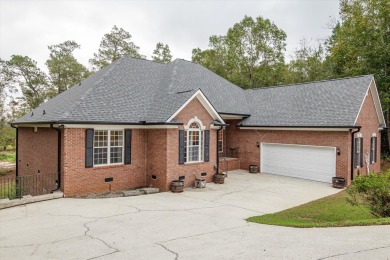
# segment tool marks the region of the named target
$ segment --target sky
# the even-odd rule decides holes
[[[0,0],[0,59],[9,60],[11,55],[25,55],[37,61],[40,68],[46,71],[45,64],[50,55],[47,46],[61,43],[67,40],[75,40],[82,48],[74,52],[75,57],[83,64],[89,68],[88,61],[98,49],[101,40],[104,34],[110,32],[114,25],[123,28],[132,35],[132,40],[140,49],[140,53],[150,58],[157,42],[162,42],[169,45],[174,58],[179,58],[191,60],[192,49],[197,47],[204,49],[208,47],[208,40],[211,35],[225,35],[228,29],[247,16],[268,18],[287,34],[287,48],[286,55],[287,59],[299,45],[300,40],[304,38],[314,41],[328,37],[331,33],[327,25],[331,19],[338,19],[339,0],[259,0],[255,1],[211,0],[176,0],[172,1],[160,0],[139,1],[121,0]]]

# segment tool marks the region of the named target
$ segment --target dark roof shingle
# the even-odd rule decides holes
[[[248,126],[352,126],[373,75],[279,87],[244,90],[224,79],[200,65],[184,60],[178,59],[170,63],[166,64],[125,56],[52,99],[33,110],[33,117],[30,112],[13,123],[37,123],[42,122],[65,123],[127,123],[137,123],[142,120],[151,123],[160,123],[165,122],[200,88],[210,102],[218,112],[237,114],[250,114],[241,123]]]

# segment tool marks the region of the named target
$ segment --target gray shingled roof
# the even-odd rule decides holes
[[[364,76],[281,87],[265,88],[245,91],[198,64],[178,59],[168,64],[164,64],[125,56],[66,91],[46,102],[36,109],[17,120],[13,123],[37,123],[41,122],[66,123],[138,123],[143,120],[149,123],[164,123],[178,109],[200,88],[217,111],[234,114],[250,114],[251,116],[245,119],[241,123],[248,126],[352,126],[361,105],[372,76]]]
[[[363,76],[307,83],[302,84],[249,90],[245,91],[247,101],[250,105],[250,112],[251,116],[241,121],[242,125],[255,126],[354,126],[355,121],[367,90],[373,77],[372,75]]]
[[[241,114],[248,111],[243,90],[198,64],[178,59],[168,64],[164,64],[125,56],[102,70],[94,74],[77,85],[46,102],[36,109],[26,115],[14,122],[15,123],[60,122],[98,122],[137,123],[142,120],[151,123],[164,122],[192,96],[197,90],[201,89],[217,111],[228,111]]]

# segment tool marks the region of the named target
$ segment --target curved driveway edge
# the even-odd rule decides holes
[[[205,189],[186,189],[181,195],[168,192],[135,197],[125,197],[106,199],[59,199],[6,209],[0,211],[0,259],[49,259],[53,258],[68,259],[253,259],[387,259],[390,255],[390,226],[353,227],[341,228],[320,228],[302,229],[264,225],[246,222],[245,218],[255,215],[275,212],[338,192],[327,184],[271,175],[257,174],[252,175],[244,171],[231,171],[224,185],[208,184]]]

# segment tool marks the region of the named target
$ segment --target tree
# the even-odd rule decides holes
[[[152,59],[157,62],[163,63],[167,63],[171,62],[172,58],[172,56],[168,45],[166,44],[164,45],[163,43],[159,42],[158,42],[154,51],[153,52]]]
[[[97,70],[102,68],[110,64],[118,59],[124,55],[129,55],[136,58],[144,57],[139,54],[139,47],[134,44],[131,40],[132,37],[130,33],[121,28],[119,28],[115,25],[112,29],[110,33],[105,34],[100,44],[100,47],[97,53],[94,53],[94,58],[89,60],[89,61],[93,67],[93,70]]]
[[[319,41],[314,45],[304,38],[300,43],[300,47],[296,49],[293,56],[291,60],[287,66],[287,70],[285,78],[287,84],[292,84],[315,81],[327,79],[331,78],[332,75],[329,68],[328,64],[325,59],[326,55],[324,46]]]
[[[284,57],[286,33],[269,20],[260,17],[254,18],[246,16],[243,20],[230,28],[225,36],[211,36],[209,40],[210,49],[203,51],[194,48],[192,58],[194,62],[198,62],[221,76],[238,85],[244,88],[262,87],[273,85],[277,85],[283,82],[280,76],[284,68]]]
[[[4,121],[4,108],[5,96],[6,92],[5,91],[6,87],[5,78],[5,69],[6,65],[5,61],[0,58],[0,126],[2,126]]]
[[[33,60],[27,56],[16,55],[12,55],[10,60],[5,62],[5,67],[3,68],[4,82],[10,90],[14,90],[20,88],[23,94],[24,108],[30,110],[35,108],[39,106],[47,98],[47,94],[51,89],[48,83],[48,79],[46,74],[40,70],[37,66],[37,62]]]
[[[63,92],[90,75],[90,72],[81,64],[77,61],[73,54],[73,51],[80,48],[80,45],[73,41],[65,41],[65,42],[55,45],[48,46],[50,53],[50,57],[47,61],[46,64],[49,70],[50,79],[52,84],[55,89],[55,93],[51,93],[51,96],[54,96]]]
[[[334,27],[332,36],[328,39],[328,50],[330,54],[328,59],[332,66],[332,71],[334,75],[339,77],[352,76],[366,74],[374,74],[380,94],[383,108],[387,115],[387,124],[390,124],[390,6],[388,0],[340,0],[340,20]],[[390,128],[387,133],[390,137]]]

